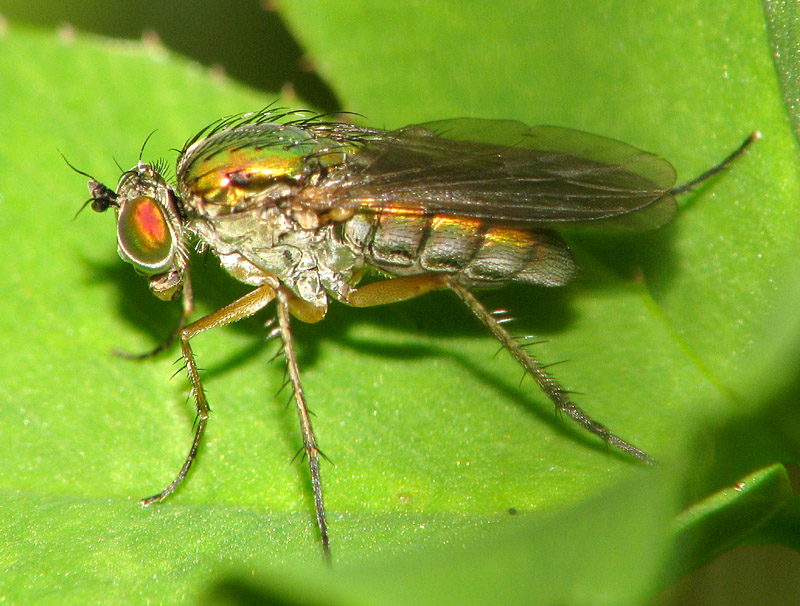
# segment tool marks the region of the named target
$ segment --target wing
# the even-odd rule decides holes
[[[410,126],[394,131],[360,129],[358,150],[347,163],[347,176],[329,192],[334,205],[376,211],[439,213],[477,218],[493,223],[526,226],[574,227],[599,224],[610,227],[639,230],[660,227],[674,216],[677,206],[670,192],[676,180],[675,170],[666,160],[615,140],[570,129],[550,126],[529,127],[520,122],[473,119],[454,119]]]

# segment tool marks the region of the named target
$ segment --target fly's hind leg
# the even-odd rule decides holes
[[[419,275],[389,279],[364,285],[351,291],[345,300],[348,304],[357,307],[367,307],[393,303],[415,298],[430,291],[447,287],[448,283],[445,274],[423,274]]]
[[[566,389],[560,384],[546,371],[541,363],[523,348],[469,290],[448,276],[444,282],[467,306],[473,313],[492,333],[501,344],[533,378],[539,386],[555,404],[558,410],[563,411],[580,425],[609,444],[630,455],[648,464],[653,464],[655,460],[645,452],[617,436],[604,426],[594,420],[572,402]]]
[[[146,506],[163,500],[173,493],[186,476],[195,458],[204,433],[210,410],[202,386],[195,358],[188,340],[196,335],[209,329],[225,325],[249,317],[267,305],[275,296],[275,289],[268,285],[264,285],[226,306],[186,326],[179,333],[182,354],[185,362],[197,411],[197,418],[195,434],[190,450],[182,467],[172,482],[158,494],[141,500],[142,504]]]
[[[568,391],[545,370],[544,366],[525,349],[512,336],[469,290],[454,280],[451,276],[444,274],[424,274],[422,275],[396,278],[369,284],[356,289],[345,300],[352,305],[362,307],[385,304],[410,299],[435,289],[448,288],[453,291],[491,332],[500,343],[533,378],[539,386],[557,407],[583,427],[618,449],[648,464],[654,464],[654,459],[640,449],[617,436],[607,428],[590,417],[569,398]]]

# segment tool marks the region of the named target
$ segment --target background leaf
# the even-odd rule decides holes
[[[671,522],[680,510],[770,462],[796,458],[797,273],[797,163],[758,3],[681,2],[666,9],[659,3],[460,3],[295,2],[280,4],[282,14],[341,107],[368,116],[367,124],[390,127],[444,117],[482,116],[570,126],[612,136],[665,156],[687,180],[723,157],[754,128],[765,137],[726,174],[685,197],[680,218],[665,230],[632,238],[572,238],[583,273],[578,283],[556,291],[517,287],[483,295],[484,302],[522,316],[517,330],[551,339],[534,351],[545,361],[572,360],[557,368],[560,380],[580,392],[586,410],[666,464],[646,471],[553,416],[550,405],[509,361],[445,292],[385,309],[353,310],[335,306],[321,325],[296,327],[306,388],[323,448],[336,464],[323,468],[337,565],[332,572],[321,570],[306,470],[288,463],[300,444],[294,416],[274,394],[282,383],[281,364],[267,365],[275,344],[263,345],[262,318],[202,335],[195,343],[214,412],[199,464],[178,494],[161,506],[143,510],[135,502],[171,480],[188,448],[193,415],[180,376],[170,383],[172,356],[137,364],[112,357],[110,349],[144,350],[160,340],[177,320],[177,307],[153,300],[143,281],[115,257],[111,216],[74,215],[86,195],[84,180],[66,167],[56,151],[108,184],[137,160],[143,140],[156,128],[143,156],[175,158],[170,150],[220,115],[257,109],[274,100],[173,57],[161,47],[41,33],[12,24],[0,39],[0,248],[8,264],[2,279],[0,402],[6,414],[0,426],[0,513],[8,538],[0,548],[0,594],[12,601],[194,601],[213,586],[205,600],[265,597],[288,603],[440,603],[450,596],[479,603],[494,595],[508,603],[631,603],[651,595],[675,568],[690,568],[729,537],[755,533],[790,499],[784,471],[769,470],[751,481],[763,499],[714,501],[719,520],[728,507],[745,507],[747,524],[723,523],[713,541],[694,528],[692,552],[671,548],[688,530]],[[245,292],[209,260],[194,263],[200,311],[211,311]]]

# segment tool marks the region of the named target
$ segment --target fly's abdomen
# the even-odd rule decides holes
[[[390,274],[404,276],[428,273],[445,273],[453,275],[462,285],[474,287],[497,287],[512,281],[525,282],[556,287],[568,282],[574,274],[575,266],[568,248],[560,236],[551,230],[535,229],[523,229],[488,224],[481,220],[439,214],[435,215],[396,213],[386,210],[377,214],[358,214],[349,220],[345,230],[351,240],[358,243],[368,263]]]

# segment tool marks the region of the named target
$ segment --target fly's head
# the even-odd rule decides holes
[[[148,277],[150,288],[154,295],[163,300],[173,300],[179,296],[183,287],[188,256],[184,239],[185,229],[179,208],[178,196],[161,175],[157,167],[141,163],[123,174],[115,191],[92,178],[89,182],[91,208],[97,212],[103,212],[112,206],[116,211],[118,252],[122,259],[131,264],[137,272]]]

